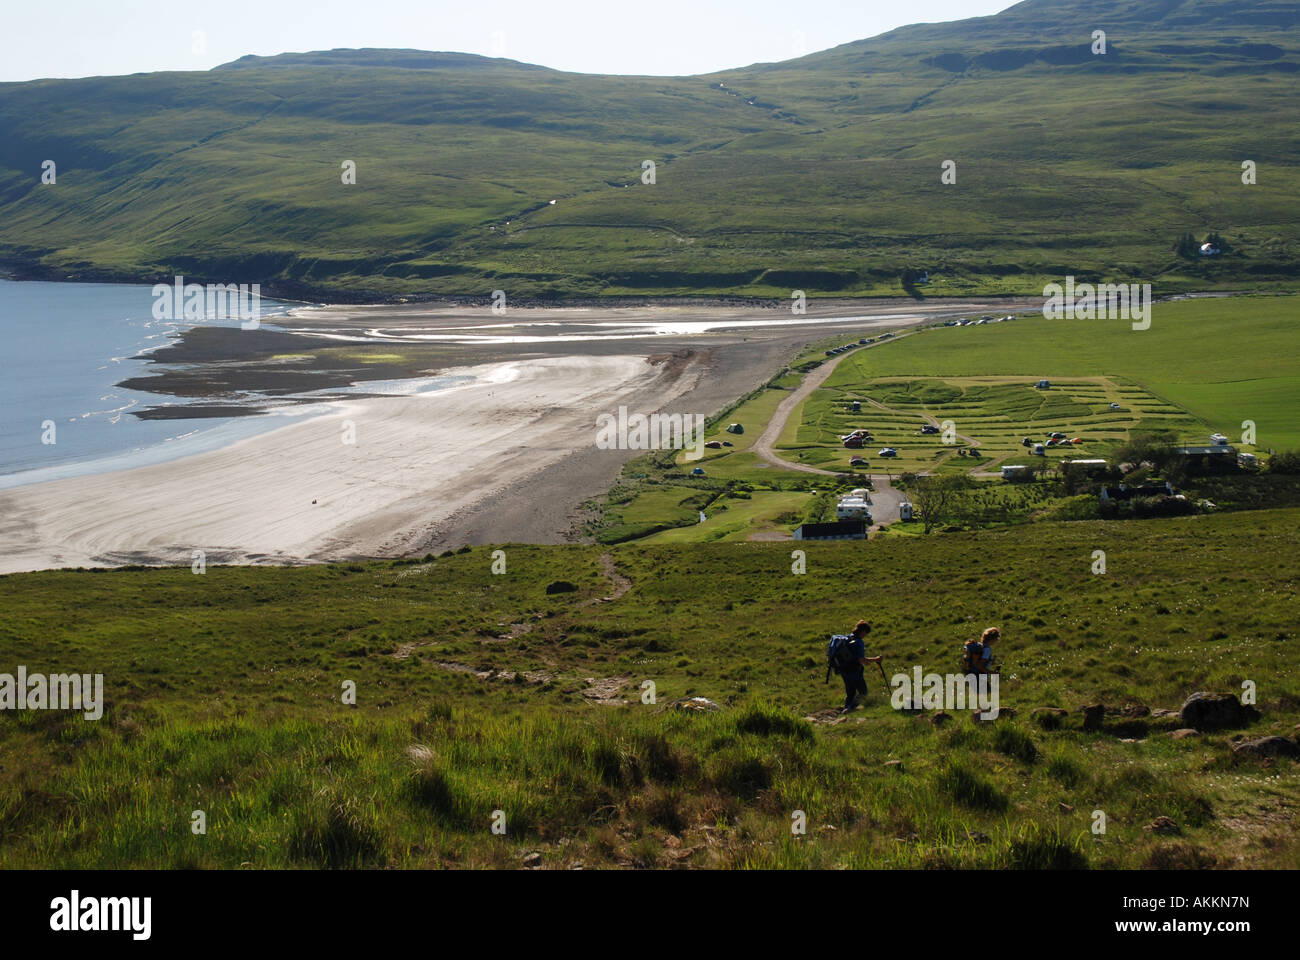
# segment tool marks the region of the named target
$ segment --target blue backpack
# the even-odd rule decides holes
[[[827,659],[827,673],[824,683],[828,683],[831,672],[842,673],[856,663],[858,658],[852,649],[853,637],[849,635],[832,635],[826,649]]]

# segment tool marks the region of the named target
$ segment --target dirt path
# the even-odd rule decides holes
[[[613,587],[607,596],[590,598],[578,604],[578,609],[600,603],[614,602],[627,593],[633,586],[633,582],[619,572],[610,553],[604,553],[598,559],[598,565]],[[497,678],[514,679],[515,673],[511,671],[484,670],[464,664],[449,662],[438,662],[437,666],[442,669],[458,672],[473,673],[481,679]],[[509,623],[509,630],[501,635],[478,641],[482,644],[497,644],[511,641],[532,632],[535,626],[533,622]],[[429,639],[402,643],[391,655],[394,660],[408,659],[417,649],[438,644],[439,640]],[[556,678],[557,674],[543,670],[521,672],[526,680],[533,683],[548,682]],[[398,574],[399,578],[409,576],[416,572],[427,572],[434,564],[426,564]]]
[[[884,345],[878,342],[828,360],[805,376],[799,386],[779,404],[768,424],[751,449],[760,457],[776,467],[821,475],[838,476],[838,472],[787,461],[778,455],[774,448],[790,417],[798,406],[830,377],[840,362],[865,350]],[[900,334],[885,342],[896,342],[911,334]]]
[[[840,476],[837,472],[785,460],[775,453],[774,447],[790,418],[799,405],[828,379],[840,362],[853,354],[844,354],[825,363],[804,377],[799,387],[780,403],[763,432],[751,448],[759,456],[776,467],[827,476]],[[894,489],[889,475],[871,474],[872,491],[871,502],[872,530],[900,520],[900,505],[907,500],[906,495]],[[895,412],[873,400],[868,402],[886,411]],[[909,334],[902,334],[886,342],[896,342]],[[862,349],[883,345],[878,342]]]

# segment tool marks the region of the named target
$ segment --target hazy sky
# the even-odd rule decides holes
[[[5,2],[0,40],[0,81],[121,74],[162,70],[203,70],[249,53],[261,55],[342,47],[398,47],[498,55],[561,69],[593,73],[690,74],[784,59],[875,35],[909,23],[953,20],[992,14],[1013,5],[1014,0],[912,0],[906,3],[866,0],[442,0],[62,0],[58,3],[23,3]]]

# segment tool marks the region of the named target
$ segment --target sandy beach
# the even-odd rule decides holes
[[[369,397],[336,405],[337,410],[239,442],[227,448],[153,466],[14,488],[0,495],[0,573],[56,567],[133,563],[190,563],[194,550],[203,550],[209,563],[287,562],[398,554],[414,549],[430,524],[565,457],[572,449],[594,445],[596,414],[652,395],[669,402],[690,386],[696,374],[688,365],[648,362],[642,357],[624,356],[547,358],[444,371],[450,375],[475,375],[475,382],[410,397]],[[342,442],[349,422],[355,427],[355,444]]]

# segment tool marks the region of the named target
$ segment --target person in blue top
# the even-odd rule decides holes
[[[849,649],[852,655],[852,664],[840,670],[845,685],[846,697],[843,712],[847,713],[853,710],[867,693],[864,670],[866,664],[879,662],[883,657],[866,657],[864,637],[870,632],[870,624],[863,619],[857,623],[850,635]]]

